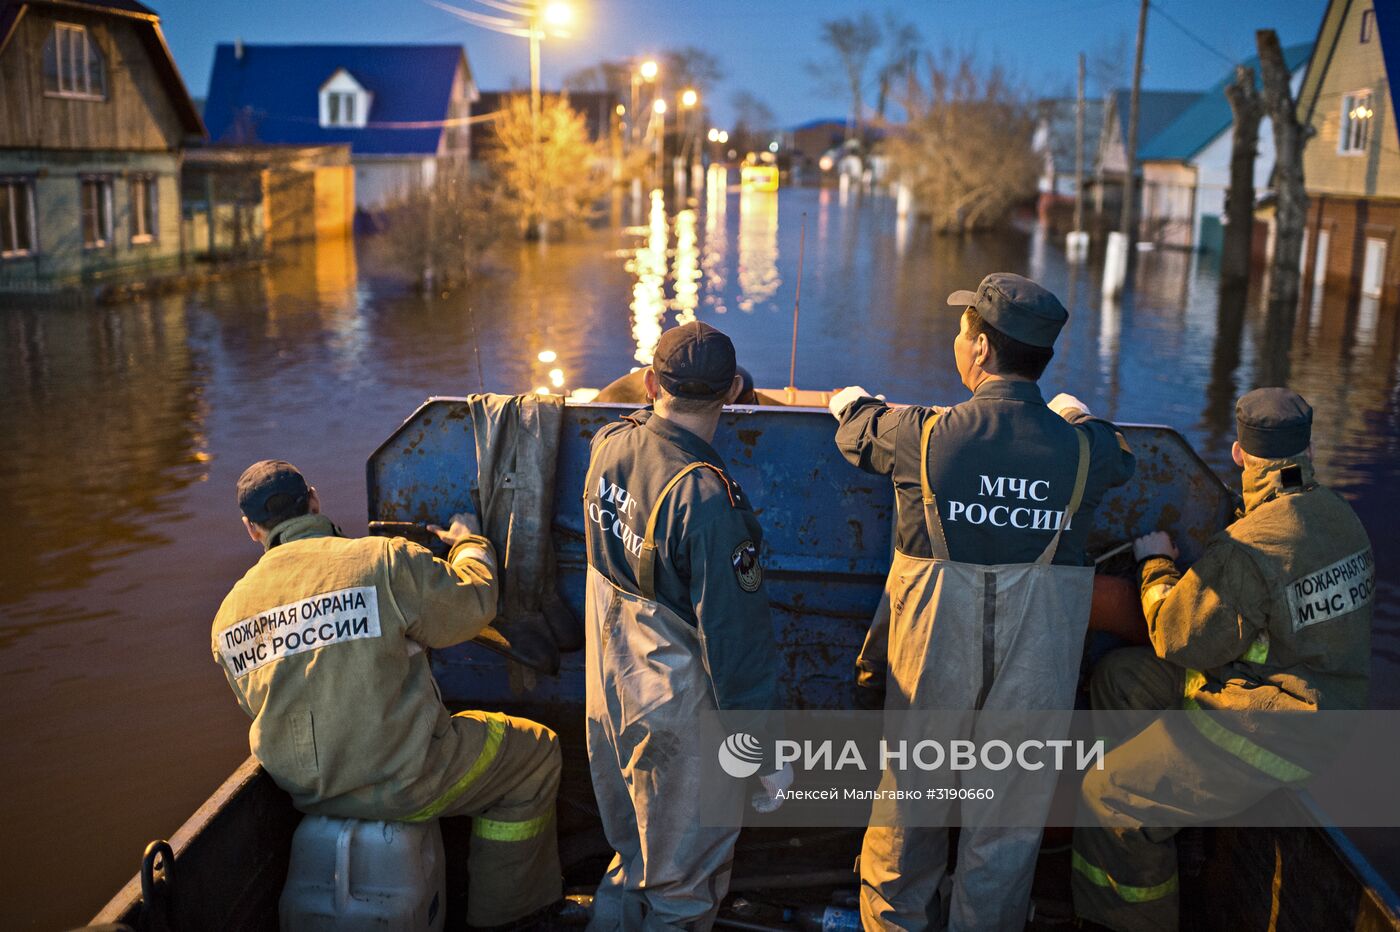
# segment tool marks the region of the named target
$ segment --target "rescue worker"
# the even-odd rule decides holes
[[[829,405],[839,422],[835,443],[850,462],[868,472],[892,475],[896,501],[895,552],[886,587],[889,623],[885,711],[1072,709],[1091,597],[1093,573],[1083,552],[1096,507],[1106,490],[1130,479],[1136,463],[1121,434],[1072,396],[1060,394],[1047,405],[1037,385],[1069,314],[1051,292],[1016,274],[993,273],[975,291],[956,291],[947,304],[964,309],[952,354],[971,399],[954,407],[893,407],[855,386],[838,391]],[[862,921],[868,929],[922,929],[939,923],[940,910],[948,912],[950,929],[1021,929],[1026,918],[1041,829],[982,824],[988,812],[964,804],[958,864],[948,904],[938,902],[947,859],[947,828],[914,826],[897,810],[887,826],[875,812],[860,856]],[[883,632],[874,630],[865,655],[883,650]],[[1048,812],[1049,787],[1038,791]]]
[[[442,704],[425,651],[469,641],[494,618],[498,593],[494,553],[472,513],[454,515],[447,529],[431,528],[451,548],[446,561],[401,538],[348,538],[321,512],[317,493],[292,464],[268,459],[249,466],[237,483],[238,502],[247,534],[266,551],[224,599],[212,627],[212,651],[243,709],[252,719],[250,750],[300,811],[334,817],[415,822],[456,815],[473,816],[467,922],[473,927],[509,926],[546,911],[563,897],[555,827],[555,803],[561,755],[554,732],[531,721],[479,710],[450,714]]]
[[[1242,396],[1236,407],[1238,437],[1231,454],[1243,471],[1244,515],[1210,540],[1202,556],[1184,575],[1174,562],[1178,553],[1168,535],[1157,531],[1135,541],[1142,600],[1152,646],[1121,649],[1105,657],[1091,679],[1091,699],[1095,710],[1186,710],[1184,715],[1163,716],[1105,756],[1105,769],[1088,773],[1081,787],[1081,824],[1074,837],[1073,892],[1078,915],[1117,930],[1175,930],[1178,926],[1177,854],[1172,835],[1182,825],[1219,820],[1242,812],[1280,787],[1300,785],[1333,754],[1347,733],[1322,717],[1295,713],[1363,709],[1367,701],[1374,571],[1369,538],[1349,504],[1315,478],[1310,445],[1312,410],[1303,398],[1286,388],[1263,388]],[[1242,714],[1252,709],[1295,714],[1250,717],[1248,735],[1241,734]]]
[[[587,530],[586,663],[587,742],[593,783],[606,836],[616,852],[595,896],[592,929],[708,929],[727,890],[733,849],[748,792],[742,780],[721,788],[706,800],[722,798],[720,806],[700,812],[701,755],[714,755],[714,747],[699,747],[699,716],[706,710],[769,710],[775,701],[776,648],[760,558],[762,530],[748,500],[711,445],[723,405],[734,400],[742,387],[730,338],[707,324],[694,322],[664,332],[644,376],[646,393],[656,404],[603,427],[595,434],[583,498]],[[791,782],[791,769],[760,777],[769,801]]]

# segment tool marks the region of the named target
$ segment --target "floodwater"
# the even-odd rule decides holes
[[[952,365],[951,340],[958,323],[943,298],[996,269],[1029,274],[1062,296],[1073,317],[1043,382],[1047,395],[1066,389],[1110,419],[1171,424],[1181,429],[1228,482],[1235,395],[1284,374],[1315,406],[1319,474],[1354,502],[1373,536],[1380,574],[1374,686],[1377,705],[1400,707],[1400,548],[1396,314],[1327,294],[1307,297],[1289,343],[1256,307],[1219,309],[1209,263],[1180,253],[1144,253],[1121,307],[1100,302],[1096,268],[1067,267],[1059,242],[1020,232],[955,241],[899,224],[891,199],[811,189],[751,195],[713,190],[685,204],[619,201],[594,229],[563,243],[509,245],[495,259],[496,271],[467,293],[425,297],[408,291],[377,261],[372,243],[310,247],[280,254],[269,269],[210,284],[193,293],[103,308],[6,307],[0,311],[0,511],[6,524],[0,574],[0,721],[5,788],[0,807],[7,848],[0,927],[53,929],[83,924],[135,870],[147,840],[168,836],[247,754],[246,722],[209,654],[208,625],[227,587],[260,555],[240,528],[232,486],[247,463],[270,456],[296,461],[319,489],[326,511],[353,534],[365,521],[364,461],[378,443],[428,395],[597,387],[647,360],[663,325],[698,317],[729,332],[760,387],[787,384],[800,242],[805,238],[796,383],[814,389],[857,383],[898,400],[951,404],[965,397]]]

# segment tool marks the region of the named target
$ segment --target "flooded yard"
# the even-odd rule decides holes
[[[1068,266],[1060,242],[1032,233],[944,239],[898,221],[893,199],[821,188],[745,194],[715,186],[689,201],[619,198],[593,228],[563,242],[506,244],[474,288],[445,295],[417,295],[384,267],[371,240],[277,254],[266,270],[211,283],[190,294],[106,307],[7,306],[0,310],[0,507],[8,524],[0,580],[0,710],[7,792],[0,809],[11,850],[0,921],[6,928],[81,925],[135,871],[145,841],[169,834],[247,754],[247,725],[209,653],[208,626],[224,593],[260,554],[240,528],[232,485],[247,463],[270,456],[295,461],[317,487],[326,511],[352,535],[364,531],[366,456],[429,395],[596,388],[646,362],[661,330],[678,320],[704,319],[729,333],[760,388],[787,385],[799,242],[806,226],[796,384],[807,389],[859,383],[894,400],[949,404],[966,398],[951,360],[957,316],[944,297],[996,270],[1025,273],[1059,294],[1072,315],[1042,386],[1075,393],[1103,417],[1176,426],[1231,485],[1234,398],[1281,375],[1314,405],[1318,475],[1353,501],[1372,536],[1380,569],[1372,702],[1400,708],[1400,528],[1400,406],[1397,402],[1397,318],[1370,300],[1308,294],[1291,334],[1279,334],[1258,305],[1219,307],[1212,258],[1180,252],[1143,252],[1130,292],[1118,305],[1100,300],[1097,265]]]

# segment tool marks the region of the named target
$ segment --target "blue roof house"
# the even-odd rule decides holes
[[[1233,145],[1233,115],[1224,89],[1234,81],[1234,67],[1170,122],[1156,130],[1139,149],[1143,177],[1139,238],[1162,245],[1218,253],[1223,235],[1222,221]],[[1254,172],[1256,192],[1261,195],[1268,188],[1275,158],[1271,121],[1261,120]],[[1292,89],[1296,98],[1312,49],[1311,42],[1284,48],[1284,60],[1292,75]],[[1241,63],[1254,71],[1259,86],[1261,69],[1256,56]]]
[[[241,42],[218,45],[204,112],[211,145],[307,145],[349,144],[355,172],[355,207],[371,211],[381,207],[414,186],[430,183],[446,160],[466,161],[470,155],[469,112],[478,95],[463,49],[457,45],[246,45]]]

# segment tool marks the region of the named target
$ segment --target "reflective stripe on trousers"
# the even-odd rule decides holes
[[[991,565],[966,564],[939,558],[915,558],[896,551],[887,582],[890,611],[889,656],[886,711],[923,710],[1072,709],[1092,593],[1093,568],[1052,565],[1062,532],[1057,532],[1035,563]],[[913,818],[905,819],[898,803],[874,810],[861,853],[861,915],[866,929],[922,929],[939,924],[938,888],[946,871],[947,828],[909,826],[915,817],[924,826],[931,822],[929,803],[923,800]],[[988,812],[964,806],[958,863],[948,910],[950,930],[1021,929],[1025,923],[1041,828],[1002,828]],[[1055,782],[1053,773],[1011,769],[994,776],[997,796],[1048,809]],[[922,437],[924,515],[935,553],[948,553],[934,495],[927,478],[928,440],[934,418],[928,419]],[[1089,463],[1087,436],[1078,430],[1079,462],[1065,520],[1068,525],[1082,499]],[[887,771],[882,788],[898,779]],[[887,719],[887,738],[895,720]]]

